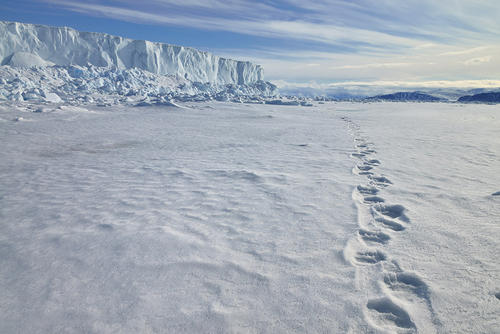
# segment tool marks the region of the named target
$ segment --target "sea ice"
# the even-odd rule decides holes
[[[0,103],[0,303],[0,332],[46,333],[53,332],[198,332],[469,333],[493,333],[500,327],[499,220],[498,192],[500,147],[498,106],[436,104],[350,103],[326,103],[310,107],[209,102],[177,102],[181,108],[159,105],[142,107],[52,104],[43,102],[50,112],[32,113],[40,106],[36,100]]]

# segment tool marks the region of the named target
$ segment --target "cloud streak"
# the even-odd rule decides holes
[[[247,19],[234,19],[216,16],[204,16],[186,13],[176,14],[167,13],[159,14],[137,9],[133,9],[116,6],[60,0],[46,0],[49,2],[77,12],[134,22],[184,26],[210,30],[227,31],[235,33],[280,39],[293,39],[309,41],[331,45],[344,45],[351,46],[355,44],[358,49],[370,52],[379,49],[410,47],[415,46],[417,42],[411,39],[371,30],[334,25],[326,22],[315,23],[298,19],[292,20],[262,19],[251,16]],[[199,2],[190,0],[187,4],[193,6]],[[161,1],[161,3],[174,3],[174,1]],[[218,1],[214,2],[219,5]]]
[[[213,50],[224,56],[252,60],[263,64],[270,79],[281,79],[307,82],[313,78],[322,81],[368,80],[378,81],[382,80],[433,81],[437,79],[456,80],[491,79],[500,75],[500,61],[491,55],[500,52],[500,19],[500,7],[495,0],[408,0],[404,1],[386,0],[311,0],[306,2],[297,0],[256,1],[238,0],[147,0],[139,2],[131,0],[92,0],[84,2],[73,0],[38,0],[58,8],[91,16],[111,18],[133,23],[180,27],[210,31],[216,34],[222,32],[250,36],[269,41],[267,47],[254,48],[229,45],[224,49]]]

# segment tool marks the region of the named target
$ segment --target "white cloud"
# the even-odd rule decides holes
[[[465,55],[469,54],[476,53],[487,50],[489,48],[485,46],[482,46],[480,47],[471,48],[467,49],[463,49],[455,51],[444,52],[444,53],[439,54],[439,56],[448,56]]]
[[[86,14],[133,22],[195,28],[215,32],[222,31],[273,39],[274,47],[248,48],[242,46],[208,50],[227,57],[254,61],[264,66],[267,78],[307,82],[313,79],[321,82],[354,80],[362,82],[375,81],[413,82],[420,81],[491,79],[500,77],[500,60],[490,55],[500,53],[498,38],[500,10],[496,0],[439,0],[408,0],[404,1],[384,0],[375,1],[369,0],[311,0],[306,2],[297,0],[268,1],[224,0],[144,0],[139,3],[131,0],[110,1],[106,0],[91,0],[84,2],[73,0],[41,0],[66,9]]]
[[[339,82],[327,84],[326,86],[331,87],[354,86],[369,86],[392,87],[401,87],[418,88],[418,87],[433,88],[500,88],[500,80],[437,80],[435,81],[371,81],[367,82],[359,81]]]
[[[415,65],[417,65],[417,63],[373,63],[369,64],[350,65],[334,66],[329,68],[334,70],[351,69],[360,69],[379,68],[388,68],[401,67],[405,67]],[[429,63],[431,65],[435,63]]]
[[[212,30],[228,31],[243,34],[282,39],[295,39],[327,44],[352,46],[354,44],[358,44],[357,48],[366,50],[368,52],[373,51],[378,48],[404,48],[415,46],[418,42],[412,39],[388,34],[372,30],[340,26],[328,23],[314,23],[301,20],[283,20],[254,18],[250,19],[231,19],[226,17],[174,14],[167,13],[159,14],[141,10],[106,5],[60,0],[47,0],[54,4],[57,4],[78,12],[135,22],[174,25]]]

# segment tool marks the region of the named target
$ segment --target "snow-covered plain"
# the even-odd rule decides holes
[[[328,103],[307,108],[302,107],[209,102],[180,104],[182,108],[117,106],[107,107],[48,104],[40,111],[36,104],[9,102],[0,104],[0,333],[232,332],[429,333],[496,333],[500,327],[500,225],[500,107],[483,105],[381,103]]]

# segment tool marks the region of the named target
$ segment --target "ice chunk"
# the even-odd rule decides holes
[[[54,65],[53,63],[45,60],[36,54],[31,53],[27,52],[15,52],[10,56],[6,58],[4,62],[1,63],[4,65],[8,65],[18,67],[23,67],[44,66],[49,66]]]
[[[49,102],[56,103],[62,102],[62,99],[55,93],[47,93],[45,97],[45,100]]]

